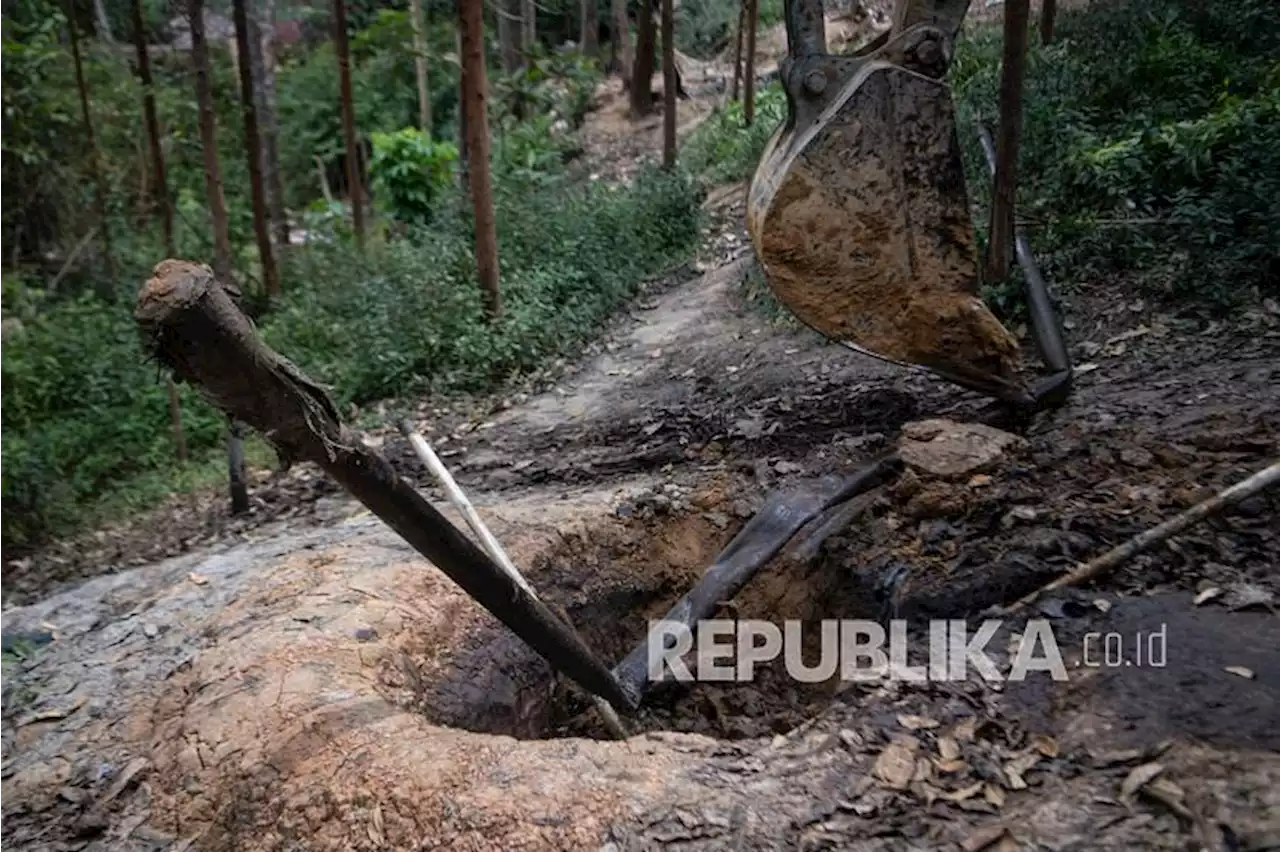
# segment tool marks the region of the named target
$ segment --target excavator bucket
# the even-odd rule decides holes
[[[899,0],[894,29],[860,56],[826,55],[820,1],[789,0],[786,11],[790,54],[780,73],[788,95],[789,117],[767,146],[748,194],[748,227],[767,279],[778,297],[800,320],[827,337],[884,360],[925,368],[951,381],[1001,399],[1029,401],[1017,343],[978,296],[980,277],[951,94],[940,78],[968,1],[938,0],[950,9],[915,0]]]

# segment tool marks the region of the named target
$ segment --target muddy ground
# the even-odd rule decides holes
[[[54,640],[4,662],[4,843],[27,850],[651,849],[1213,849],[1280,849],[1279,497],[1260,495],[1134,559],[1093,587],[1050,598],[1028,614],[1053,623],[1070,675],[1064,683],[1036,673],[1023,682],[913,683],[884,679],[797,684],[772,665],[751,682],[657,689],[620,743],[610,740],[587,700],[317,470],[301,465],[281,475],[258,471],[251,517],[228,519],[219,493],[176,499],[161,511],[6,565],[4,628],[53,634]],[[761,309],[742,221],[742,186],[712,192],[706,246],[696,263],[654,282],[580,362],[554,366],[523,389],[484,399],[416,402],[415,418],[536,588],[565,611],[590,645],[611,663],[621,660],[773,492],[862,464],[898,441],[904,424],[928,418],[977,419],[985,401],[935,380],[837,348]],[[1224,322],[1171,314],[1112,283],[1064,295],[1079,386],[1066,408],[1036,419],[988,469],[949,479],[911,471],[869,497],[865,514],[813,553],[786,551],[722,610],[729,617],[816,620],[827,618],[970,618],[1017,597],[1280,456],[1280,318],[1261,305]],[[410,448],[388,428],[367,437],[438,501]],[[1120,636],[1116,666],[1084,665],[1087,633]],[[1024,617],[1009,619],[990,646],[1003,671]]]

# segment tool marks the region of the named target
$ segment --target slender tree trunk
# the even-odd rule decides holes
[[[612,0],[612,7],[614,22],[614,36],[617,54],[619,58],[620,72],[625,88],[629,88],[633,63],[630,34],[630,30],[626,0]]]
[[[474,216],[476,266],[486,318],[492,321],[501,315],[496,234],[489,166],[489,139],[486,110],[487,90],[484,49],[483,14],[483,0],[460,0],[460,24],[462,81],[462,105],[466,115],[470,185]]]
[[[1040,23],[1041,44],[1046,45],[1051,44],[1053,40],[1056,11],[1056,0],[1042,0],[1042,2],[1039,25]]]
[[[258,36],[251,57],[257,96],[256,103],[262,151],[263,177],[271,228],[274,239],[277,264],[282,260],[290,245],[289,226],[279,160],[279,130],[276,101],[275,0],[266,0],[261,5],[255,0],[250,10]]]
[[[162,148],[141,4],[141,0],[131,0],[131,13],[139,79],[143,90],[143,111],[154,184],[154,197],[158,200],[166,257],[173,258],[177,255],[174,241],[172,204],[168,191],[164,157]],[[170,376],[166,382],[171,431],[176,459],[184,462],[188,456],[183,426],[180,397],[176,384]]]
[[[677,81],[676,76],[674,42],[674,19],[673,0],[661,0],[662,69],[663,73],[663,167],[668,170],[674,169],[676,158]]]
[[[598,0],[581,0],[581,32],[580,43],[581,51],[585,56],[595,58],[599,56],[599,46],[598,35],[599,31]]]
[[[413,33],[415,71],[418,93],[420,130],[430,139],[432,130],[430,90],[428,84],[427,52],[422,17],[421,0],[411,0],[411,21]]]
[[[203,0],[188,0],[188,4],[192,42],[192,58],[195,80],[207,199],[214,239],[214,270],[223,286],[233,286],[231,251],[227,215],[217,149],[215,117],[207,41],[204,34]]]
[[[745,20],[746,0],[739,0],[739,12],[735,34],[734,65],[734,72],[731,95],[731,100],[738,101],[740,94],[740,84],[743,74],[743,29]]]
[[[632,118],[637,119],[648,115],[653,108],[652,81],[654,59],[655,37],[652,5],[650,0],[640,0],[637,12],[637,35],[636,50],[630,90],[630,105]]]
[[[100,39],[110,45],[114,45],[116,43],[110,27],[110,23],[106,10],[104,0],[93,0],[93,4],[97,34]]]
[[[338,60],[340,80],[340,97],[344,138],[346,153],[345,157],[349,197],[352,205],[353,224],[357,245],[362,246],[364,235],[363,194],[360,179],[360,161],[355,124],[351,77],[345,0],[334,0],[334,38]]]
[[[470,195],[470,167],[469,136],[467,126],[467,118],[465,76],[465,65],[463,61],[463,43],[461,27],[456,27],[455,31],[456,53],[459,59],[459,103],[456,123],[457,127],[458,169],[459,186],[465,194]],[[463,5],[468,0],[457,0],[459,23],[462,19]]]
[[[758,0],[744,0],[746,8],[745,14],[747,27],[746,43],[745,48],[746,52],[743,75],[743,112],[745,125],[750,126],[754,121],[755,71],[756,42],[758,11]]]
[[[985,261],[985,281],[992,283],[1006,278],[1013,257],[1016,174],[1021,124],[1023,79],[1029,14],[1029,0],[1005,0],[1004,12],[1002,74],[999,99],[1000,123],[996,147],[996,171],[989,230],[989,239]]]
[[[214,270],[219,283],[234,298],[239,298],[240,292],[232,275],[232,259],[228,222],[217,150],[215,117],[208,48],[204,27],[203,0],[188,0],[188,11],[192,42],[192,52],[207,196],[214,238]],[[242,440],[239,425],[233,421],[229,423],[228,450],[229,480],[232,514],[241,514],[249,509]]]
[[[532,57],[536,44],[537,37],[536,24],[536,5],[535,0],[520,0],[521,8],[521,47],[527,57]]]
[[[518,0],[499,0],[497,11],[500,51],[503,70],[510,75],[521,66],[521,20],[518,13],[519,5]]]
[[[258,128],[256,101],[256,85],[252,65],[251,52],[258,39],[257,31],[252,31],[246,7],[249,0],[233,0],[233,11],[240,81],[246,152],[249,172],[253,221],[266,295],[272,300],[279,295],[279,282],[268,221],[268,212],[262,172],[263,151]]]
[[[101,159],[97,145],[80,50],[74,10],[74,0],[68,0],[68,24],[76,81],[82,113],[82,118],[86,142],[89,150],[89,167],[95,187],[95,211],[101,233],[103,250],[109,278],[108,286],[99,289],[106,294],[116,275],[108,220],[106,184]]]

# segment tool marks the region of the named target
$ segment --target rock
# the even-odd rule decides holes
[[[899,445],[899,452],[904,463],[912,469],[935,476],[946,477],[968,476],[991,468],[1011,450],[1022,446],[1025,442],[1017,436],[982,424],[959,423],[944,419],[932,419],[904,424]]]

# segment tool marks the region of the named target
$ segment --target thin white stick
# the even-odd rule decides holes
[[[536,594],[511,561],[484,523],[472,505],[428,443],[419,433],[409,430],[407,435],[413,448],[420,459],[441,485],[450,501],[462,514],[468,525],[480,540],[485,551],[503,570],[514,581],[532,597],[537,598]]]
[[[481,541],[483,548],[498,565],[534,599],[538,599],[537,594],[523,577],[479,516],[469,500],[425,439],[405,421],[401,425],[401,430],[408,438],[417,455],[444,489],[451,502],[462,514],[469,526]],[[627,739],[627,732],[614,708],[603,698],[592,695],[592,701],[606,726],[617,739]]]

